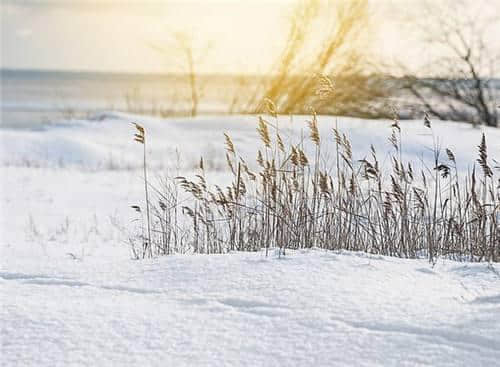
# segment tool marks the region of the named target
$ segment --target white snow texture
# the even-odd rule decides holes
[[[127,242],[128,230],[133,230],[131,205],[142,202],[141,147],[132,141],[133,128],[128,122],[140,121],[146,128],[150,143],[151,176],[180,165],[183,173],[189,173],[203,154],[213,183],[227,179],[219,168],[224,166],[223,132],[228,131],[240,152],[251,160],[257,150],[256,116],[165,120],[111,113],[94,120],[66,122],[37,131],[0,129],[1,208],[0,213],[0,365],[5,366],[487,366],[500,366],[500,277],[498,264],[475,264],[438,260],[434,266],[425,260],[408,260],[348,252],[288,251],[285,257],[272,253],[235,253],[223,255],[178,255],[146,260],[131,260]],[[465,172],[473,164],[482,131],[461,123],[433,122],[443,147],[451,147]],[[355,159],[361,159],[372,142],[386,158],[390,123],[339,118],[337,126],[351,137]],[[430,156],[431,137],[420,122],[402,122],[405,158],[424,163]],[[307,118],[298,116],[291,125],[286,117],[280,123],[289,139],[298,138]],[[500,158],[500,130],[485,129],[491,156]],[[320,128],[328,146],[336,118],[320,117]]]

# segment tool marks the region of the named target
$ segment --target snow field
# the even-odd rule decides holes
[[[258,146],[255,117],[200,118],[192,120],[164,120],[112,113],[87,121],[75,121],[47,127],[43,130],[0,130],[0,203],[0,310],[1,365],[10,366],[282,366],[402,366],[493,366],[500,365],[500,277],[498,265],[461,263],[439,260],[434,267],[424,260],[406,260],[346,252],[288,251],[286,257],[266,256],[262,252],[204,256],[175,256],[139,261],[131,261],[127,238],[137,228],[130,207],[142,201],[141,147],[132,141],[132,120],[145,125],[148,136],[152,180],[164,173],[189,175],[203,154],[210,183],[224,183],[227,178],[221,168],[225,166],[223,132],[228,132],[242,155],[253,161]],[[320,117],[319,125],[326,148],[334,143],[330,129],[336,125],[350,136],[356,160],[363,158],[372,142],[383,157],[387,156],[390,122]],[[464,173],[475,160],[482,130],[456,123],[434,122],[434,130],[444,148],[451,147]],[[405,159],[428,163],[432,138],[420,121],[402,122]],[[298,117],[291,124],[285,116],[279,123],[284,137],[295,141],[307,135],[305,117]],[[500,157],[500,130],[485,129],[491,158]]]
[[[306,252],[291,252],[286,258],[264,257],[263,253],[232,254],[215,256],[176,256],[145,261],[79,261],[68,258],[50,264],[43,262],[26,264],[21,261],[2,270],[0,274],[4,303],[2,309],[2,361],[8,366],[125,365],[255,366],[352,365],[368,366],[409,365],[457,366],[497,366],[500,357],[498,316],[500,311],[500,276],[485,264],[463,264],[441,261],[433,268],[425,261],[375,257],[357,253],[334,254],[311,250]]]

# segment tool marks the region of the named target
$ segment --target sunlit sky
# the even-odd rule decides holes
[[[295,0],[200,0],[196,1],[146,0],[1,0],[2,44],[1,66],[5,68],[19,68],[110,71],[121,72],[174,72],[183,70],[170,35],[174,32],[183,32],[191,35],[197,60],[197,69],[202,72],[235,73],[258,73],[267,71],[281,49],[285,38],[289,18]],[[371,7],[376,25],[374,55],[390,62],[401,63],[417,68],[427,60],[422,51],[422,46],[414,41],[414,36],[400,24],[419,7],[419,0],[371,0]],[[158,52],[153,46],[165,47],[165,53]],[[496,3],[500,7],[500,0],[490,0],[488,4]],[[201,53],[209,46],[209,51]]]

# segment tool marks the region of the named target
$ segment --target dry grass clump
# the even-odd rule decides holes
[[[439,257],[475,261],[500,261],[500,181],[497,174],[499,167],[492,167],[487,154],[487,143],[484,134],[479,145],[479,157],[472,171],[463,177],[459,174],[454,153],[447,148],[444,156],[434,138],[434,166],[415,171],[413,162],[405,162],[402,157],[401,129],[398,119],[394,117],[389,140],[392,146],[390,170],[383,170],[374,147],[371,147],[370,155],[359,161],[354,160],[351,143],[347,136],[335,127],[330,137],[320,135],[317,125],[317,116],[313,114],[309,126],[309,139],[305,138],[298,144],[286,144],[281,136],[277,118],[272,122],[260,117],[257,130],[263,144],[256,157],[256,169],[252,170],[238,151],[229,134],[225,134],[227,167],[234,179],[226,188],[208,185],[202,158],[199,165],[199,172],[194,179],[179,177],[165,181],[163,190],[157,190],[159,205],[155,206],[151,243],[154,254],[168,254],[174,252],[211,254],[235,251],[255,251],[276,248],[282,256],[287,249],[318,248],[332,250],[348,250],[408,258],[427,257],[433,262]],[[329,164],[323,145],[323,139],[335,139],[335,160]],[[179,187],[187,193],[189,200],[181,202],[178,198]],[[432,134],[432,121],[425,115],[424,124]],[[308,156],[306,146],[314,148]]]

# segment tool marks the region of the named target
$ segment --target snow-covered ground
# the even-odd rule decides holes
[[[180,158],[180,164],[183,168],[196,166],[202,154],[210,170],[225,167],[224,132],[228,133],[232,138],[238,153],[244,156],[249,163],[255,161],[256,152],[261,146],[256,129],[258,121],[256,116],[208,117],[177,119],[161,119],[118,113],[105,113],[90,120],[73,120],[30,130],[0,129],[0,164],[5,165],[44,167],[74,167],[89,170],[113,170],[138,168],[142,163],[142,147],[132,140],[135,130],[130,122],[138,122],[146,127],[147,132],[149,156],[149,165],[153,168],[176,167],[178,151]],[[449,148],[455,153],[459,167],[464,170],[476,160],[482,132],[486,133],[490,157],[500,159],[500,130],[492,128],[474,128],[469,124],[435,121],[432,125],[432,130],[425,128],[422,121],[401,121],[403,158],[412,161],[417,169],[420,160],[429,161],[432,157],[433,137],[442,149]],[[389,139],[392,121],[319,116],[318,125],[322,138],[323,152],[326,156],[329,150],[333,156],[334,141],[332,129],[336,127],[350,138],[355,159],[360,159],[369,154],[369,146],[373,143],[382,159],[387,158],[390,147]],[[311,116],[280,116],[278,123],[271,117],[267,120],[274,125],[278,125],[283,140],[295,143],[309,139],[309,131],[306,122],[310,120]]]
[[[485,366],[500,365],[500,272],[498,264],[468,264],[439,260],[433,268],[427,261],[374,257],[356,253],[290,252],[285,258],[265,257],[263,253],[172,257],[140,261],[131,260],[127,240],[134,227],[134,214],[129,206],[142,202],[141,147],[132,141],[132,121],[138,121],[147,128],[151,176],[189,174],[203,154],[210,182],[225,181],[223,132],[230,133],[238,150],[251,161],[258,147],[255,116],[166,120],[111,113],[86,121],[74,121],[48,126],[40,130],[0,130],[0,284],[1,366],[127,365],[202,366],[382,365]],[[388,158],[390,122],[319,117],[325,150],[334,143],[330,129],[336,125],[351,137],[355,159],[362,159],[373,142],[383,159]],[[472,167],[482,131],[466,125],[434,121],[433,128],[443,148],[449,147],[454,151],[462,171]],[[430,159],[433,140],[420,121],[402,122],[404,157],[423,164]],[[304,116],[280,119],[279,126],[285,138],[294,141],[308,135]],[[490,157],[500,158],[500,130],[485,129]]]
[[[87,258],[82,260],[41,257],[30,260],[9,260],[0,273],[2,293],[2,366],[60,366],[77,365],[100,366],[303,366],[307,365],[328,366],[340,365],[375,366],[427,365],[438,366],[496,366],[500,360],[500,277],[485,264],[466,264],[440,262],[433,268],[426,262],[367,256],[353,253],[337,254],[309,250],[303,253],[290,253],[285,259],[267,258],[261,253],[202,256],[176,256],[141,262],[109,259]]]

